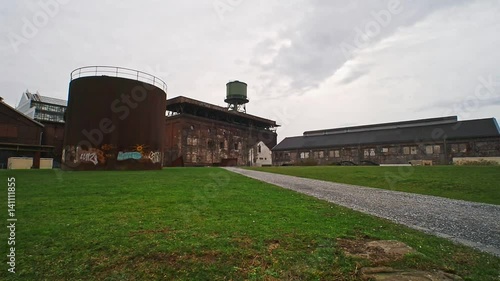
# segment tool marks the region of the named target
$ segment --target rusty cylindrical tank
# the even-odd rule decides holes
[[[166,84],[161,80],[151,75],[138,71],[126,68],[93,66],[80,68],[72,72],[68,98],[68,107],[66,113],[66,118],[62,168],[66,170],[134,170],[161,169],[163,152],[163,131],[165,119],[166,101]]]

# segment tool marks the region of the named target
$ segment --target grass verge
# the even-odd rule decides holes
[[[170,168],[160,171],[109,172],[11,171],[0,171],[0,179],[6,187],[8,177],[16,177],[16,275],[7,272],[7,227],[1,227],[0,237],[5,237],[1,245],[3,260],[0,275],[0,280],[358,280],[358,269],[363,266],[391,266],[396,268],[437,269],[457,274],[468,280],[497,280],[500,269],[500,259],[396,224],[216,168]],[[389,239],[404,242],[418,251],[399,261],[376,263],[364,259],[346,256],[337,243],[337,238],[354,239]],[[7,202],[7,192],[5,187],[0,196],[2,202]],[[1,219],[6,223],[7,209],[4,203]]]

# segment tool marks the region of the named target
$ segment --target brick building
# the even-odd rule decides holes
[[[250,165],[249,150],[261,140],[268,147],[276,146],[277,136],[275,130],[278,126],[275,121],[270,120],[244,113],[185,97],[181,96],[167,100],[167,112],[165,132],[164,159],[164,166],[177,166],[234,165]]]
[[[0,168],[7,168],[8,157],[28,157],[33,158],[33,167],[37,169],[40,165],[41,153],[52,153],[53,147],[48,145],[42,144],[42,136],[44,128],[44,125],[39,122],[32,119],[8,105],[4,103],[2,98],[0,98]]]
[[[306,131],[302,136],[286,138],[273,148],[273,165],[290,165],[313,164],[325,165],[332,164],[406,164],[411,161],[420,160],[432,161],[433,164],[451,164],[454,157],[500,157],[500,130],[495,118],[459,121],[456,116],[380,124],[311,131]]]

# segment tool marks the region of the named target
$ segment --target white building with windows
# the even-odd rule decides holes
[[[249,151],[249,156],[250,166],[255,166],[259,167],[264,166],[268,166],[272,165],[272,154],[271,149],[264,144],[264,142],[260,141],[254,145]]]
[[[19,103],[16,109],[31,118],[38,121],[47,121],[64,123],[64,113],[68,104],[66,100],[43,96],[38,93],[30,93],[28,90],[24,93],[23,93]]]

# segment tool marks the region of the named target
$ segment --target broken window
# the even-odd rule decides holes
[[[459,152],[464,153],[466,153],[468,151],[467,146],[467,144],[459,144]]]
[[[309,158],[309,152],[301,152],[300,154],[300,158],[303,159]]]
[[[410,149],[410,153],[414,155],[417,154],[417,147],[416,146],[412,146]]]
[[[364,149],[364,157],[368,157],[370,153],[369,149]]]

